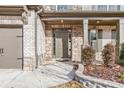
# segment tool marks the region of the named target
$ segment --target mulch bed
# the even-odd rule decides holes
[[[124,84],[124,79],[121,79],[119,76],[123,74],[124,76],[124,67],[117,65],[115,65],[111,67],[106,67],[103,65],[97,65],[93,64],[92,66],[91,64],[91,68],[90,71],[88,71],[84,70],[83,74],[92,76],[103,79],[108,80],[109,80],[120,83]]]
[[[54,88],[86,88],[83,86],[84,85],[78,82],[73,80],[74,81],[71,81],[67,83],[63,84],[53,87]]]

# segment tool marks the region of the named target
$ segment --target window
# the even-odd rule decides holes
[[[60,11],[66,11],[70,10],[70,7],[72,6],[66,5],[57,5],[57,10]]]
[[[120,5],[109,5],[109,11],[115,11],[120,10]]]
[[[92,10],[92,6],[90,5],[83,5],[82,8],[83,11],[91,11]]]
[[[112,39],[116,39],[116,32],[117,31],[113,30],[112,29],[111,36]]]
[[[107,11],[107,5],[98,5],[97,8],[98,11]]]
[[[120,10],[123,11],[124,11],[124,5],[120,5]]]
[[[88,35],[89,37],[88,36],[90,44],[93,48],[94,49],[96,50],[96,30],[95,29],[93,30],[88,31]]]
[[[96,31],[94,30],[90,30],[92,31],[88,31],[88,35],[90,42],[90,43],[94,40],[96,40]]]

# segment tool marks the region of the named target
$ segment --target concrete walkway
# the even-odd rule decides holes
[[[44,88],[51,87],[61,84],[71,81],[73,76],[72,66],[71,65],[60,62],[56,62],[56,63],[48,65],[42,66],[32,72],[23,71],[15,69],[0,69],[0,87],[11,88],[9,87],[14,88]]]

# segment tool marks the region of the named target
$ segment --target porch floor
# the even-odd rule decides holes
[[[72,80],[73,74],[71,74],[72,69],[72,65],[67,64],[62,62],[55,62],[55,63],[47,65],[42,66],[37,69],[33,71],[27,72],[28,71],[23,71],[15,69],[0,69],[0,87],[13,88],[42,88],[51,87],[65,83],[66,83]]]

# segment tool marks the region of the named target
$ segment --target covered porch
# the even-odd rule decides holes
[[[56,56],[60,55],[62,55],[58,57],[63,59],[64,57],[62,56],[67,55],[65,58],[67,58],[72,61],[81,62],[81,51],[82,47],[87,46],[85,45],[90,45],[95,49],[96,53],[96,60],[101,61],[102,61],[101,52],[104,47],[107,43],[111,43],[116,46],[117,46],[117,53],[118,55],[119,46],[116,45],[119,45],[121,41],[122,43],[122,36],[120,36],[124,33],[122,31],[123,26],[122,21],[120,18],[110,18],[106,17],[102,18],[101,17],[95,18],[91,17],[87,18],[74,18],[68,17],[70,18],[65,17],[61,18],[57,17],[59,18],[45,18],[41,19],[44,23],[45,24],[45,28],[46,52],[45,58],[47,61],[56,60],[59,58]],[[65,33],[68,34],[66,39],[67,43],[65,43],[63,41],[59,40],[57,42],[58,35],[57,37],[55,33],[56,31],[61,32],[59,35],[62,39],[62,33],[63,32],[66,30],[69,33]],[[67,49],[63,48],[67,45]],[[64,49],[65,49],[65,51],[69,51],[68,52],[64,52]],[[63,36],[64,37],[66,37],[66,35]],[[122,34],[119,34],[120,33]],[[57,43],[58,42],[60,43]]]

